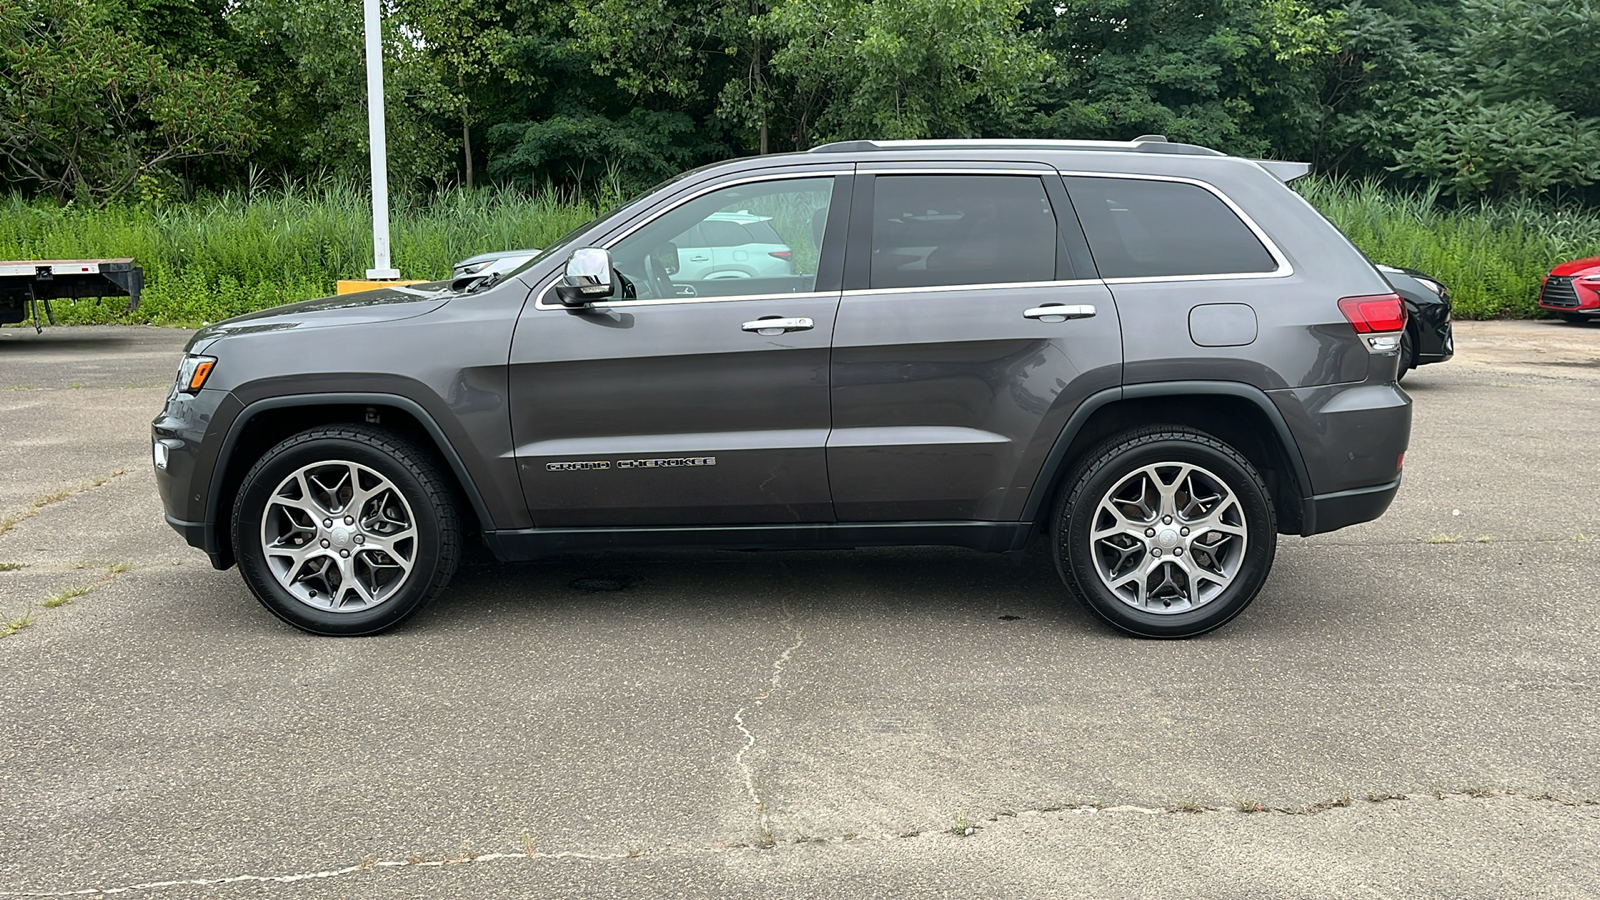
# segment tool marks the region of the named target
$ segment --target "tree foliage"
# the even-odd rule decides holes
[[[243,152],[257,136],[250,110],[254,84],[230,72],[169,62],[159,50],[117,28],[113,8],[88,0],[26,0],[0,5],[0,156],[7,179],[52,193],[60,199],[74,198],[97,202],[126,193],[146,179],[154,179],[177,161]]]
[[[991,136],[1118,139],[1155,132],[1239,154],[1308,159],[1324,170],[1439,187],[1459,199],[1580,191],[1598,182],[1600,107],[1600,8],[1591,0],[500,0],[382,0],[390,179],[400,190],[494,181],[628,192],[694,165],[740,154],[802,150],[833,139]],[[0,175],[30,190],[103,199],[159,183],[204,190],[267,177],[363,176],[368,162],[361,5],[351,0],[0,0]]]

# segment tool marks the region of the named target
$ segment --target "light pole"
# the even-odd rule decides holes
[[[368,111],[372,190],[374,267],[366,271],[368,280],[399,280],[400,273],[391,267],[384,93],[380,11],[380,0],[364,0],[365,45],[368,93]]]

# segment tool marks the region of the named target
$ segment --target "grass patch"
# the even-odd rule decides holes
[[[339,278],[361,278],[371,263],[371,208],[366,189],[357,185],[333,183],[312,189],[297,187],[252,193],[232,192],[190,203],[166,206],[60,207],[49,200],[0,195],[0,259],[134,257],[143,268],[145,281],[140,310],[130,318],[121,300],[54,302],[55,319],[66,324],[141,322],[188,324],[219,320],[258,309],[332,294]],[[552,190],[533,194],[509,187],[472,191],[453,191],[431,196],[394,197],[391,214],[393,262],[406,278],[441,279],[449,276],[453,262],[481,252],[545,246],[593,217],[597,208],[589,202],[572,202]]]
[[[1557,262],[1600,253],[1600,210],[1528,200],[1470,204],[1455,209],[1441,203],[1438,189],[1400,192],[1374,182],[1312,177],[1295,182],[1296,188],[1375,262],[1414,268],[1441,280],[1451,289],[1457,318],[1533,317],[1541,315],[1536,303],[1542,277]]]
[[[88,585],[66,590],[52,595],[41,604],[44,608],[51,609],[57,608],[65,605],[74,599],[90,592],[95,585]]]
[[[0,572],[15,571],[23,568],[24,564],[12,562],[0,562]]]
[[[31,613],[14,619],[0,622],[0,637],[9,637],[19,632],[23,629],[29,627],[32,623]]]
[[[60,207],[49,200],[0,195],[0,259],[134,256],[144,269],[145,285],[140,312],[129,318],[118,300],[53,303],[58,321],[70,324],[138,322],[193,324],[332,293],[337,279],[362,277],[371,262],[370,201],[362,185],[331,182],[316,186],[228,192],[190,203],[160,206]],[[1444,281],[1452,289],[1458,318],[1537,316],[1539,278],[1557,261],[1600,253],[1600,211],[1531,200],[1452,207],[1441,202],[1437,191],[1397,191],[1375,182],[1315,177],[1298,180],[1295,187],[1376,262],[1416,268]],[[531,192],[505,186],[479,190],[392,197],[391,224],[393,264],[408,278],[444,279],[455,261],[481,252],[545,246],[594,216],[599,206],[550,190]]]
[[[1425,538],[1424,542],[1428,544],[1455,544],[1460,542],[1461,538],[1455,535],[1441,533],[1431,535]]]

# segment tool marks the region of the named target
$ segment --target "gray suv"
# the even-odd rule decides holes
[[[1397,492],[1412,410],[1395,381],[1405,308],[1381,275],[1336,229],[1284,184],[1305,165],[1247,160],[1153,138],[1129,142],[851,142],[710,166],[684,174],[556,242],[514,271],[288,305],[216,324],[195,334],[153,435],[157,478],[169,523],[221,569],[237,562],[250,589],[277,617],[318,635],[368,635],[397,625],[445,587],[469,537],[507,561],[578,552],[652,548],[848,548],[878,545],[947,545],[1014,553],[1043,536],[1069,592],[1109,625],[1142,637],[1191,637],[1227,623],[1258,595],[1273,563],[1278,535],[1322,533],[1379,517]],[[761,219],[778,234],[788,265],[743,278],[691,278],[674,239],[731,213]]]

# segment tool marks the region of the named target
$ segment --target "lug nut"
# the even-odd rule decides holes
[[[1181,556],[1183,553],[1183,549],[1180,547],[1173,550],[1174,555]]]
[[[1163,524],[1171,524],[1173,520],[1171,516],[1163,516]]]
[[[324,527],[331,528],[333,524],[332,518],[327,518],[329,519],[324,519],[323,524]]]
[[[350,554],[350,550],[341,550],[341,557],[348,558]]]
[[[1151,551],[1153,557],[1159,558],[1161,556],[1162,552],[1160,548],[1156,548]]]
[[[1154,537],[1155,533],[1155,528],[1147,528],[1145,533],[1147,537]]]
[[[351,516],[346,516],[344,520],[345,524],[349,525],[350,524],[354,524],[355,519]]]
[[[320,541],[321,547],[326,548],[330,547],[330,541],[325,538]]]
[[[1182,527],[1180,530],[1180,535],[1185,536],[1189,535],[1190,531],[1187,527]]]
[[[360,544],[364,544],[364,536],[360,535],[356,535],[354,539],[355,543]]]

